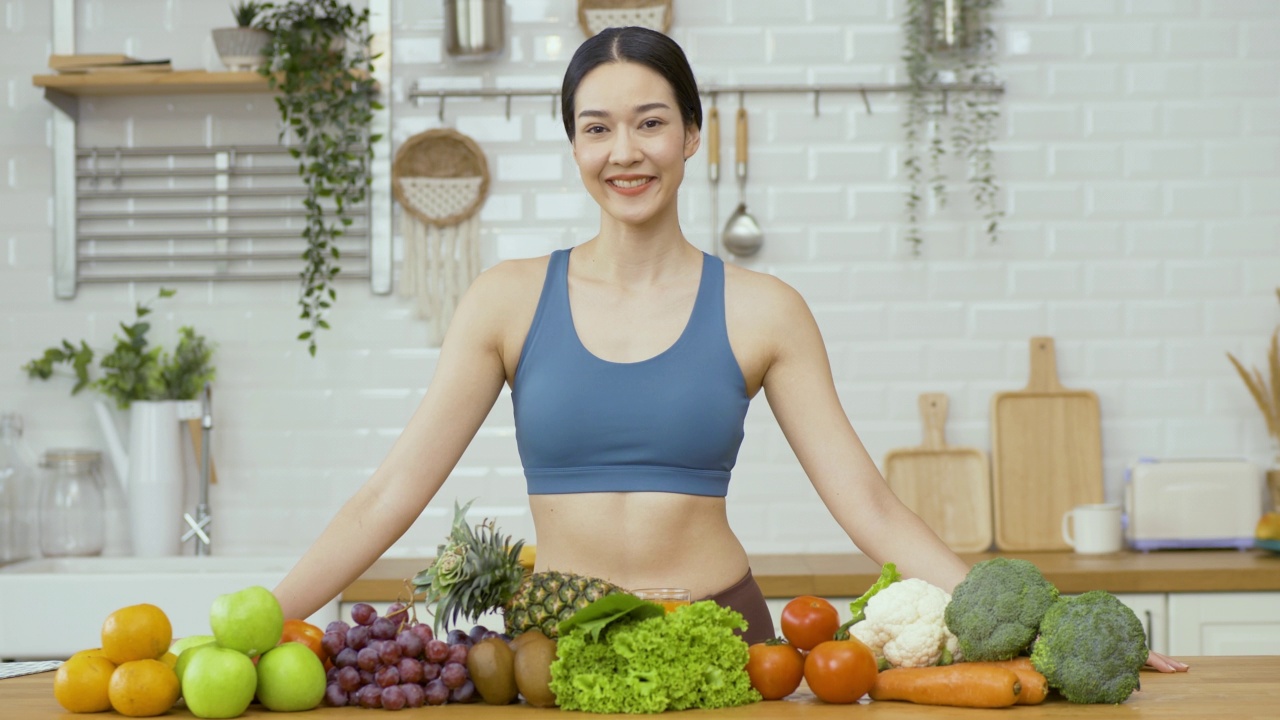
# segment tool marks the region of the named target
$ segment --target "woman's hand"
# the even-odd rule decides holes
[[[1151,651],[1149,655],[1145,666],[1164,673],[1185,672],[1188,670],[1189,666],[1184,663],[1173,659],[1157,652]]]

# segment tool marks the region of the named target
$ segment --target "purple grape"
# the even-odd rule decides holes
[[[335,631],[325,632],[322,637],[321,642],[322,649],[330,656],[335,656],[344,649],[346,648],[346,632],[340,633]]]
[[[375,709],[381,707],[381,697],[382,689],[375,685],[364,685],[358,692],[359,705],[364,708]]]
[[[420,623],[411,626],[409,630],[419,638],[425,646],[426,643],[434,639],[434,634],[430,625]]]
[[[337,666],[332,666],[326,670],[326,683],[333,683],[336,679],[336,675],[339,669]]]
[[[501,634],[495,631],[486,631],[483,635],[481,639],[482,640],[492,639],[497,638],[501,638]]]
[[[513,637],[505,632],[501,633],[500,632],[500,636],[505,642],[509,643],[513,642]]]
[[[371,647],[365,647],[359,651],[357,658],[357,665],[362,670],[371,672],[374,671],[379,663],[379,654],[377,650]]]
[[[333,659],[333,665],[340,668],[352,666],[356,665],[358,656],[358,652],[354,649],[348,647],[337,654]]]
[[[452,662],[465,665],[469,650],[468,646],[464,644],[450,646],[449,656],[447,662]]]
[[[375,676],[375,681],[378,686],[382,688],[387,688],[400,683],[400,678],[398,670],[395,666],[385,666],[376,671]]]
[[[427,642],[424,649],[425,655],[428,660],[434,663],[445,663],[450,657],[450,646],[436,638]]]
[[[477,698],[474,684],[469,678],[459,687],[451,691],[449,698],[450,702],[462,704],[476,702]]]
[[[374,671],[359,670],[362,685],[376,685]]]
[[[395,665],[400,659],[402,655],[401,648],[397,642],[390,640],[379,641],[377,649],[382,663],[386,665]]]
[[[346,647],[358,650],[362,649],[367,646],[370,639],[370,631],[368,627],[362,626],[356,626],[347,633],[346,640]]]
[[[397,684],[383,689],[381,694],[382,708],[386,710],[395,711],[404,708],[406,704],[406,698],[403,692]]]
[[[484,625],[477,624],[470,629],[468,636],[473,643],[480,641],[489,631]]]
[[[396,642],[400,647],[403,656],[416,658],[421,656],[424,648],[424,643],[419,637],[409,630],[402,630],[397,635]]]
[[[326,686],[324,698],[324,704],[334,707],[342,707],[348,705],[348,693],[335,684],[330,684]]]
[[[451,689],[455,689],[461,686],[468,678],[467,671],[464,665],[452,662],[444,665],[439,678],[445,686]]]
[[[355,604],[351,610],[351,615],[352,619],[357,625],[364,626],[371,625],[377,618],[377,613],[374,607],[367,603],[360,602]]]
[[[371,624],[371,637],[382,640],[395,639],[397,631],[397,626],[395,622],[385,617],[379,617]]]
[[[360,676],[360,672],[354,667],[348,666],[339,669],[336,678],[337,684],[344,692],[351,693],[358,689],[364,684]]]
[[[447,642],[449,645],[466,644],[471,644],[471,638],[467,633],[460,629],[451,629],[447,635]]]
[[[442,667],[440,664],[428,662],[424,662],[422,665],[422,682],[428,682],[438,678]]]
[[[344,635],[350,629],[350,625],[344,621],[340,620],[336,620],[331,622],[326,626],[325,631],[326,633],[331,632],[338,632]]]
[[[405,697],[407,706],[413,708],[421,707],[425,701],[425,693],[422,685],[414,683],[404,683],[399,686]]]
[[[409,620],[409,616],[408,609],[404,603],[396,602],[388,606],[384,616],[393,621],[398,627],[405,623]]]
[[[413,658],[405,657],[400,659],[396,666],[399,672],[402,683],[417,683],[423,681],[423,668],[421,662]]]
[[[448,700],[450,696],[450,690],[439,679],[430,681],[425,687],[424,693],[426,704],[436,706],[445,704]]]

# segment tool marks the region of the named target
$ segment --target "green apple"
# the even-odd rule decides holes
[[[236,592],[219,596],[213,603],[210,615],[210,625],[218,645],[239,651],[249,656],[256,656],[277,645],[282,637],[284,620],[283,613],[278,601],[270,591],[260,586],[252,586]]]
[[[195,649],[217,642],[212,635],[195,635],[182,638],[175,642],[171,647],[169,651],[177,656],[177,661],[174,669],[180,681],[186,665],[194,654]]]
[[[212,644],[208,644],[186,649],[184,655],[190,654],[181,682],[182,695],[189,710],[196,716],[202,718],[233,718],[243,714],[253,700],[257,682],[256,670],[252,660],[242,652]]]
[[[325,695],[327,678],[325,668],[317,656],[305,645],[295,642],[287,642],[272,649],[261,656],[257,665],[257,696],[260,703],[270,710],[286,712],[310,710],[318,706]]]

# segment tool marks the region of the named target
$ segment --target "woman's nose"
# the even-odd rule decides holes
[[[638,161],[640,156],[639,147],[635,142],[630,132],[622,129],[615,133],[610,155],[610,163],[620,165],[627,165]]]

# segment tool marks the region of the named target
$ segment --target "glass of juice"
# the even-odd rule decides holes
[[[668,614],[679,607],[689,605],[691,601],[690,591],[683,588],[646,588],[633,591],[634,596],[661,605]]]

